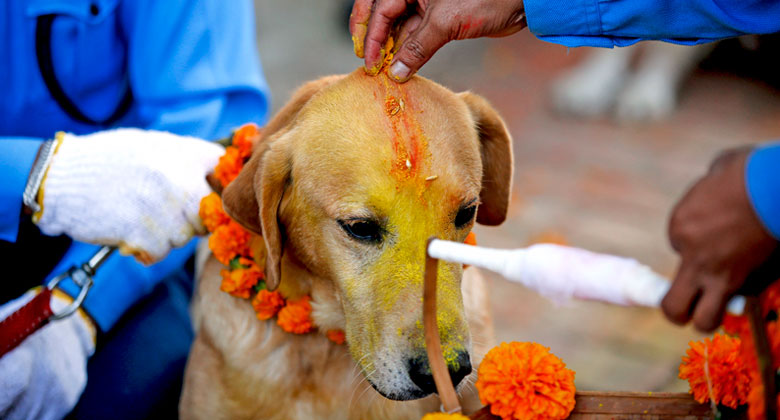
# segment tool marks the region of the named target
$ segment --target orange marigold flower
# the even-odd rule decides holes
[[[199,215],[204,225],[209,232],[213,232],[218,227],[229,222],[231,219],[225,212],[223,208],[220,196],[213,192],[201,199],[199,211]]]
[[[574,372],[566,367],[562,360],[550,353],[548,348],[536,343],[527,343],[513,342],[508,344],[504,343],[490,350],[483,360],[479,368],[476,385],[482,404],[489,404],[491,413],[505,420],[515,419],[520,420],[556,420],[566,418],[575,406]]]
[[[271,318],[276,315],[285,304],[284,299],[278,291],[269,291],[265,289],[259,291],[252,301],[252,305],[256,312],[257,319],[266,320]]]
[[[741,343],[739,338],[719,334],[715,334],[712,340],[706,338],[702,341],[692,341],[687,352],[687,357],[683,356],[679,369],[679,378],[688,380],[690,387],[689,393],[693,394],[695,400],[703,404],[710,400],[710,385],[711,387],[711,395],[715,402],[733,408],[746,402],[750,386],[750,380],[748,370],[740,355]]]
[[[239,268],[231,270],[221,270],[222,279],[221,290],[239,298],[248,299],[253,288],[262,276],[262,272],[254,265],[247,268]]]
[[[422,420],[469,420],[469,418],[459,413],[455,413],[451,414],[438,412],[440,413],[430,413],[423,416]]]
[[[339,329],[335,329],[333,330],[328,330],[326,334],[327,338],[331,341],[339,345],[344,343],[345,341],[345,333],[343,330]]]
[[[313,329],[313,323],[310,315],[312,310],[309,296],[304,296],[298,300],[292,301],[288,300],[286,304],[278,313],[277,324],[285,331],[297,334],[303,334],[309,332]]]
[[[232,146],[227,146],[224,155],[220,157],[217,165],[214,171],[214,175],[220,182],[223,187],[226,187],[231,181],[237,177],[243,167],[243,158],[241,157],[239,148]]]
[[[250,255],[249,243],[250,239],[250,234],[242,227],[234,221],[231,220],[226,224],[218,226],[213,232],[209,239],[209,247],[217,259],[225,265],[229,265],[231,260],[237,256],[246,256]]]
[[[257,125],[253,123],[249,123],[243,125],[236,130],[235,131],[232,138],[232,146],[235,146],[239,151],[239,155],[243,160],[251,155],[253,145],[259,136],[260,131]]]

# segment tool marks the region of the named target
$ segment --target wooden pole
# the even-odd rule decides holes
[[[443,411],[449,413],[461,413],[461,407],[442,353],[437,320],[436,297],[438,259],[430,257],[427,251],[429,243],[436,238],[430,238],[426,244],[426,258],[424,280],[423,307],[423,321],[427,355],[435,383],[442,405]]]
[[[767,334],[766,327],[759,297],[755,296],[747,296],[746,309],[749,320],[757,358],[759,372],[764,389],[765,419],[777,419],[777,405],[775,381],[775,371],[773,368],[772,356]]]

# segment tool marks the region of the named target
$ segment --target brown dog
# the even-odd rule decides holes
[[[221,264],[211,257],[203,268],[192,307],[197,335],[188,363],[180,409],[183,418],[230,419],[416,419],[439,408],[425,351],[422,327],[422,283],[426,240],[432,236],[462,242],[476,222],[495,226],[505,219],[512,177],[511,139],[501,118],[485,100],[469,92],[457,94],[419,76],[400,86],[383,75],[369,77],[360,69],[348,75],[327,77],[304,85],[266,127],[242,173],[222,192],[225,209],[238,222],[262,236],[266,252],[266,283],[291,299],[308,293],[312,298],[312,317],[320,332],[303,335],[287,334],[272,321],[257,321],[250,303],[219,291]],[[439,264],[439,328],[446,361],[468,410],[476,408],[479,402],[472,384],[477,363],[492,344],[493,334],[483,281],[475,269],[464,272],[459,264]],[[322,332],[342,328],[347,336],[347,345],[332,344]]]

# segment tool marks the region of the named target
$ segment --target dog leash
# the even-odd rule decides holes
[[[43,289],[27,303],[0,322],[0,358],[12,350],[32,334],[50,322],[65,318],[73,314],[80,308],[93,284],[93,277],[97,270],[117,248],[109,246],[103,246],[86,262],[79,266],[74,266],[49,281]],[[79,293],[73,301],[60,312],[54,313],[50,305],[52,291],[63,280],[71,278],[75,284],[80,287]]]

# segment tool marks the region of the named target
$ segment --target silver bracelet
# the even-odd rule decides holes
[[[49,140],[42,144],[38,157],[32,169],[23,193],[23,204],[27,207],[31,209],[37,214],[41,209],[37,199],[38,193],[46,171],[50,164],[56,150],[57,140]]]

